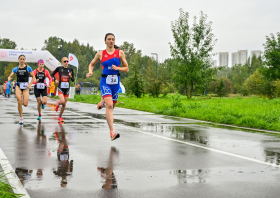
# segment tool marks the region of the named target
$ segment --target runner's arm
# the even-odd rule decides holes
[[[85,76],[90,77],[92,76],[92,71],[96,63],[100,60],[101,60],[102,56],[102,51],[99,51],[95,56],[94,58],[89,65],[89,73]]]
[[[13,72],[12,71],[9,77],[8,76],[8,81],[11,81],[13,76],[15,73]]]
[[[52,81],[52,79],[48,70],[45,70],[45,75],[49,80],[49,87],[51,85]]]
[[[56,83],[60,82],[55,78],[55,74],[60,71],[59,70],[58,68],[60,67],[56,67],[56,69],[52,72],[51,76],[53,77],[55,83]]]
[[[37,70],[33,70],[34,76],[36,76],[37,72]],[[38,82],[34,80],[33,84],[36,84]]]
[[[129,71],[128,64],[126,60],[124,52],[121,50],[120,49],[119,56],[121,61],[123,65],[123,67],[118,67],[114,65],[113,64],[112,69],[121,71],[122,72],[127,72]]]
[[[30,74],[32,77],[31,81],[27,87],[30,89],[32,84],[33,84],[34,80],[35,80],[35,76],[32,70],[30,73]]]
[[[56,69],[52,72],[51,76],[54,77],[55,77],[55,74],[60,70],[58,68],[60,67],[56,67]]]
[[[72,69],[71,74],[71,81],[74,82],[75,81],[74,74],[74,70],[72,68],[71,71]]]

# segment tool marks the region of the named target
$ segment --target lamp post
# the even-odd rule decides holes
[[[157,73],[158,61],[158,54],[156,53],[151,53],[152,55],[156,55],[157,62],[156,67],[156,75],[157,77]]]

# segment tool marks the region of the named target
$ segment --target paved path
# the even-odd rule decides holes
[[[17,102],[15,98],[0,98],[0,147],[27,191],[30,197],[190,197],[279,197],[280,191],[280,165],[280,138],[259,133],[226,127],[215,128],[202,122],[180,118],[174,118],[143,112],[118,108],[114,109],[115,119],[115,130],[121,134],[120,140],[110,141],[108,126],[104,117],[105,109],[97,111],[95,105],[69,102],[64,116],[65,124],[60,126],[57,122],[57,114],[54,109],[55,100],[48,100],[49,104],[43,111],[41,124],[38,124],[35,98],[31,97],[28,107],[24,107],[24,118],[25,124],[22,128],[18,124]]]

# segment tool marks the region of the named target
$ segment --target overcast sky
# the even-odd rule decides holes
[[[116,38],[116,44],[120,45],[125,41],[131,42],[146,55],[150,55],[150,53],[158,53],[160,61],[170,57],[170,49],[168,43],[173,43],[173,39],[170,26],[172,21],[178,19],[180,7],[189,12],[192,23],[193,16],[198,15],[201,10],[208,15],[209,20],[213,22],[213,32],[218,40],[215,48],[215,52],[232,52],[245,49],[250,50],[264,50],[262,45],[265,41],[265,36],[280,31],[280,0],[236,0],[232,1],[224,0],[142,0],[138,1],[132,0],[116,0],[112,1],[104,0],[97,1],[89,0],[80,0],[76,1],[72,0],[50,0],[46,1],[38,0],[0,0],[0,38],[9,38],[17,43],[18,48],[33,49],[41,49],[44,44],[44,40],[51,36],[57,36],[67,41],[72,41],[76,38],[82,43],[88,43],[98,50],[105,49],[104,38],[106,33],[111,32],[115,34]]]

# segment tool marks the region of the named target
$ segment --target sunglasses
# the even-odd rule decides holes
[[[62,62],[64,62],[65,63],[70,61],[66,60]]]

